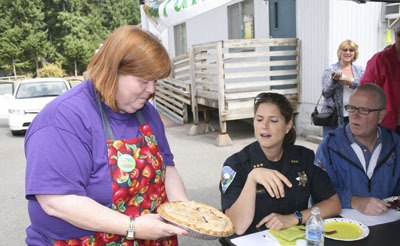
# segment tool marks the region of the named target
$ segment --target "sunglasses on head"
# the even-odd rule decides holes
[[[279,99],[283,96],[281,95],[276,93],[265,92],[258,94],[254,99],[254,104],[259,103],[257,102],[263,101],[268,98],[271,98],[277,100],[275,99]]]

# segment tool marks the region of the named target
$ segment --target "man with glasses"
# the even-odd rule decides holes
[[[368,61],[366,70],[361,80],[361,84],[368,83],[374,83],[380,86],[385,92],[387,97],[386,116],[383,120],[382,125],[387,127],[400,133],[400,97],[397,95],[400,90],[400,20],[398,20],[392,27],[395,38],[395,43],[382,51],[377,53]]]
[[[400,195],[400,136],[388,129],[379,125],[385,117],[386,94],[379,86],[371,83],[367,83],[359,86],[350,97],[349,104],[345,106],[345,110],[349,113],[349,123],[331,132],[324,138],[319,147],[316,154],[315,164],[326,170],[341,200],[342,208],[353,208],[364,214],[371,215],[378,215],[384,212],[388,209],[383,199],[388,197]]]

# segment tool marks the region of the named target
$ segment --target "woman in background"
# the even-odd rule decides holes
[[[335,126],[323,126],[323,136],[326,136],[329,131],[335,129],[344,123],[348,123],[348,113],[344,109],[344,105],[348,105],[349,98],[355,88],[357,88],[364,73],[364,69],[360,66],[353,64],[357,59],[359,54],[358,45],[351,40],[346,40],[341,42],[337,50],[338,62],[332,64],[327,68],[325,70],[322,79],[322,92],[324,99],[322,108],[322,112],[329,112],[336,110],[338,117],[338,124]]]

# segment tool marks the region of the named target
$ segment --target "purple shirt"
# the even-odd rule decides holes
[[[52,245],[52,239],[67,239],[78,238],[92,234],[92,232],[80,229],[62,220],[47,215],[41,208],[34,195],[39,194],[56,194],[61,195],[72,194],[89,197],[106,207],[111,207],[112,199],[111,177],[109,172],[106,139],[99,110],[96,105],[95,94],[93,85],[90,81],[86,81],[76,86],[51,102],[38,114],[28,129],[25,139],[25,153],[27,161],[26,176],[26,197],[28,201],[28,208],[31,224],[27,229],[26,244],[31,245]],[[114,135],[115,139],[129,139],[137,136],[139,124],[134,114],[123,114],[114,112],[106,105],[102,104]],[[156,110],[151,103],[146,103],[141,112],[146,122],[150,124],[167,166],[174,166],[173,156],[166,138],[163,124]]]

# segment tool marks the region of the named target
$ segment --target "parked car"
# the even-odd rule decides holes
[[[0,119],[7,119],[8,117],[8,107],[9,101],[12,97],[14,90],[14,82],[8,81],[0,81]]]
[[[14,136],[24,132],[27,130],[32,121],[39,112],[43,109],[45,105],[58,96],[71,88],[71,85],[65,80],[61,78],[37,78],[22,81],[17,86],[12,98],[9,103],[8,114],[8,121],[11,132]]]

